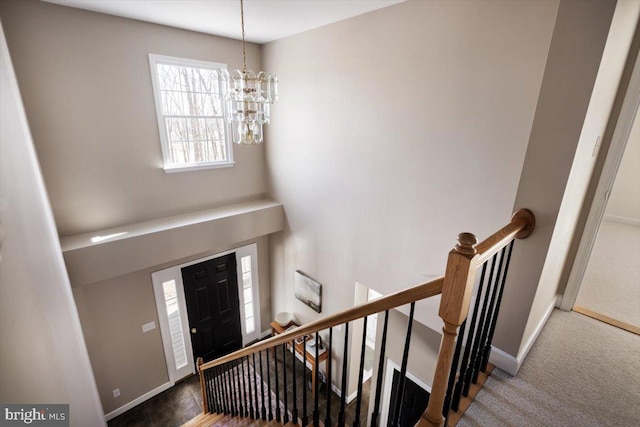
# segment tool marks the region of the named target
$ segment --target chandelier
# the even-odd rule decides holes
[[[252,70],[247,70],[246,63],[245,36],[244,21],[243,0],[240,0],[242,36],[243,70],[234,70],[231,74],[226,70],[221,70],[221,92],[226,105],[225,112],[225,118],[232,128],[233,142],[237,144],[261,144],[263,140],[263,124],[268,124],[270,120],[270,104],[277,103],[278,99],[277,85],[278,81],[275,75],[267,74],[262,71],[256,74]]]

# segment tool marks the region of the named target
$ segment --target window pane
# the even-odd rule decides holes
[[[161,90],[177,90],[181,89],[178,71],[179,67],[173,66],[166,64],[157,64],[157,72],[158,82]]]
[[[242,277],[243,281],[243,289],[251,289],[252,287],[252,280],[251,273],[249,272],[247,273],[243,273]]]
[[[245,314],[246,316],[251,315],[255,314],[254,313],[253,303],[252,302],[250,303],[246,303],[245,306]]]
[[[241,258],[242,270],[243,273],[250,272],[251,270],[251,258],[250,256],[246,256]]]
[[[179,369],[187,364],[187,358],[183,334],[181,325],[181,317],[177,297],[177,292],[175,280],[171,280],[162,284],[163,288],[167,312],[169,324],[169,329],[176,368]]]
[[[247,334],[251,333],[255,331],[255,324],[254,317],[250,317],[246,319],[246,332]]]
[[[181,118],[166,118],[165,121],[167,128],[168,137],[170,142],[181,142],[188,141],[188,134],[186,126],[186,121]]]
[[[244,289],[244,300],[245,304],[253,301],[253,293],[251,288],[247,288],[249,289]]]
[[[183,111],[181,101],[181,96],[180,92],[172,91],[165,91],[167,90],[161,92],[162,100],[162,104],[163,114],[170,115],[182,115]]]

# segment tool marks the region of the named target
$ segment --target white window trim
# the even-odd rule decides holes
[[[181,269],[185,267],[234,253],[236,254],[236,272],[237,276],[242,336],[242,345],[244,346],[260,338],[261,332],[258,262],[257,255],[257,243],[245,246],[188,262],[155,272],[151,274],[160,328],[169,380],[173,383],[187,376],[196,372],[193,357],[184,289]],[[175,280],[183,334],[187,355],[188,365],[176,371],[168,317],[162,284],[171,280]],[[240,259],[245,256],[251,256],[251,267],[255,329],[253,333],[246,334],[244,295],[242,291],[242,268]]]
[[[163,158],[163,168],[166,173],[182,172],[208,169],[232,167],[235,165],[233,154],[233,145],[231,142],[231,134],[232,130],[230,124],[225,121],[225,142],[228,155],[227,160],[219,162],[212,162],[184,165],[171,165],[166,162],[170,158],[169,141],[165,124],[163,118],[161,98],[157,76],[156,64],[165,64],[189,66],[212,69],[227,69],[227,64],[221,63],[209,62],[169,56],[153,54],[149,54],[149,58],[152,86],[162,152]]]

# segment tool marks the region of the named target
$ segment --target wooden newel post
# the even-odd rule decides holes
[[[439,314],[444,323],[442,340],[428,406],[416,426],[443,426],[444,418],[442,414],[449,373],[451,365],[457,332],[459,327],[467,317],[472,292],[475,279],[476,267],[474,260],[476,253],[477,238],[471,233],[460,233],[457,238],[458,243],[453,250],[449,253],[439,310]]]
[[[202,357],[198,357],[196,361],[197,369],[199,374],[199,378],[201,387],[202,398],[203,402],[203,413],[208,413],[207,396],[206,398],[205,388],[204,373],[201,367],[204,363],[203,359]]]

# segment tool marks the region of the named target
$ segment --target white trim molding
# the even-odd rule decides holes
[[[596,191],[591,206],[586,208],[590,211],[580,241],[573,265],[565,289],[560,307],[563,310],[568,311],[573,308],[578,295],[597,234],[606,209],[607,202],[615,180],[629,137],[640,101],[640,54],[636,59],[616,124],[600,177],[595,177],[598,181]]]
[[[606,221],[619,223],[633,226],[640,227],[640,219],[630,218],[617,216],[613,215],[605,214],[604,216],[604,220]]]
[[[122,406],[106,414],[105,415],[105,421],[108,421],[124,413],[138,405],[163,392],[175,385],[175,383],[171,382],[166,382],[160,386],[144,394]]]

